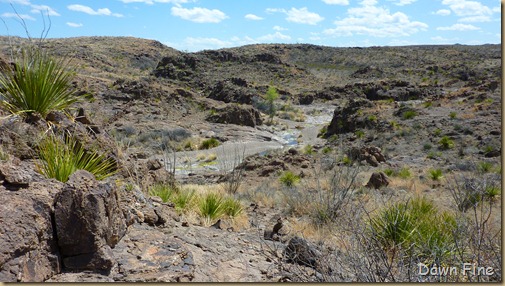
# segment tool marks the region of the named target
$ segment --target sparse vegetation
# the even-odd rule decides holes
[[[80,99],[81,97],[72,86],[72,81],[75,73],[72,71],[68,60],[64,58],[60,59],[53,58],[46,52],[36,48],[23,49],[14,69],[6,72],[0,73],[0,86],[4,86],[0,94],[3,99],[0,101],[0,105],[11,113],[25,116],[32,120],[38,116],[44,118],[52,111],[65,109]]]
[[[441,169],[432,169],[428,171],[431,179],[435,181],[439,181],[442,177],[443,179],[443,173]]]
[[[200,215],[206,219],[210,220],[214,220],[220,217],[224,212],[224,206],[223,204],[224,200],[222,196],[218,194],[214,193],[208,193],[200,199],[199,207]]]
[[[201,142],[199,150],[204,150],[214,148],[219,146],[220,144],[220,143],[217,139],[213,138],[209,138]]]
[[[300,177],[294,174],[293,172],[289,171],[285,171],[279,178],[280,181],[284,186],[289,187],[293,187],[300,181]]]
[[[161,198],[164,203],[171,201],[173,195],[176,194],[177,190],[174,186],[168,184],[162,183],[159,183],[155,184],[149,188],[148,192],[150,196],[157,196]]]
[[[439,148],[443,150],[451,149],[454,148],[454,141],[450,138],[447,136],[443,136],[439,141]]]
[[[411,119],[418,115],[417,112],[416,112],[412,110],[408,110],[402,113],[402,119],[405,120]]]
[[[94,175],[97,180],[102,180],[112,175],[116,172],[116,165],[115,161],[105,156],[93,151],[89,151],[85,150],[81,143],[69,135],[64,139],[56,135],[51,134],[44,139],[40,143],[38,147],[38,151],[41,161],[39,168],[42,174],[50,178],[54,178],[62,182],[66,182],[73,173],[80,169],[88,171]]]

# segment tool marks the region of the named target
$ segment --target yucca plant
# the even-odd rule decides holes
[[[238,216],[242,213],[243,209],[242,205],[241,205],[240,201],[236,200],[231,197],[227,197],[229,198],[226,198],[223,204],[224,213],[228,216],[232,218],[234,218]]]
[[[223,201],[223,197],[220,195],[213,193],[209,193],[204,197],[200,200],[199,207],[201,216],[209,220],[213,220],[219,217],[223,214],[224,210]]]
[[[54,178],[62,182],[66,182],[70,176],[76,171],[82,169],[94,174],[97,180],[102,180],[112,175],[116,172],[116,165],[115,161],[95,152],[87,152],[82,145],[69,135],[64,139],[52,134],[42,140],[38,147],[38,154],[41,160],[39,167],[41,173],[50,178]]]
[[[192,201],[195,196],[195,190],[180,190],[176,195],[173,200],[174,203],[176,207],[176,209],[180,210],[184,210],[185,209],[190,205]]]
[[[290,171],[286,171],[281,175],[279,179],[281,183],[287,187],[293,187],[300,181],[300,177],[296,175],[292,172]]]
[[[172,196],[176,193],[176,189],[171,186],[171,185],[163,183],[157,183],[150,187],[148,192],[150,196],[157,196],[161,198],[163,202],[167,202],[171,200]]]
[[[0,73],[0,90],[2,99],[0,104],[10,112],[14,114],[19,114],[29,118],[40,116],[44,119],[49,112],[56,110],[63,110],[81,98],[72,87],[72,81],[75,73],[70,67],[69,61],[65,59],[54,59],[45,52],[38,49],[24,49],[14,68],[10,70]]]

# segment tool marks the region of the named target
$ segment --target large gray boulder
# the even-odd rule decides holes
[[[126,225],[123,213],[119,207],[117,189],[106,183],[97,182],[91,173],[80,169],[70,177],[65,187],[57,198],[55,206],[55,221],[57,232],[59,249],[63,259],[63,266],[68,269],[78,270],[109,271],[115,263],[111,248],[115,246],[124,235],[126,231]]]

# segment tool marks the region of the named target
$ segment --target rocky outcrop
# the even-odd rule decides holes
[[[80,270],[109,271],[115,263],[111,248],[115,246],[124,235],[126,231],[126,223],[122,212],[119,207],[117,190],[109,184],[97,182],[92,174],[83,170],[79,170],[70,177],[64,189],[57,197],[55,207],[55,222],[57,233],[59,249],[63,260],[63,266],[68,269]]]
[[[288,243],[284,251],[284,257],[288,263],[294,263],[314,268],[318,266],[318,261],[322,254],[313,246],[308,243],[305,239],[295,236]]]
[[[263,123],[261,117],[260,113],[254,108],[250,106],[232,104],[228,104],[228,105],[215,109],[215,113],[212,114],[207,117],[207,121],[217,123],[233,124],[238,125],[254,127]]]
[[[351,99],[345,106],[341,107],[337,107],[334,112],[333,118],[328,127],[325,136],[328,137],[334,134],[339,134],[356,131],[356,129],[361,128],[365,128],[369,122],[357,114],[357,111],[362,108],[372,107],[373,105],[371,102],[365,99]]]
[[[21,176],[24,182],[29,182],[29,187],[11,191],[0,185],[0,282],[38,282],[43,281],[60,272],[61,266],[55,235],[55,230],[52,223],[53,204],[55,195],[63,188],[64,184],[53,180],[35,181],[38,179]],[[7,166],[2,166],[2,172],[6,173],[11,172],[15,173],[17,168],[6,172]]]
[[[348,155],[351,160],[356,160],[360,161],[364,160],[369,164],[374,167],[378,167],[380,163],[385,162],[386,162],[385,156],[382,154],[382,150],[378,147],[374,146],[365,146],[358,148],[354,147],[352,148],[348,151]]]
[[[225,102],[226,103],[231,103],[229,102],[244,104],[252,104],[253,100],[253,97],[258,96],[257,91],[250,87],[247,82],[243,79],[239,78],[229,78],[231,79],[224,80],[217,82],[211,90],[208,96],[209,98]]]
[[[388,186],[390,182],[390,179],[382,172],[373,172],[367,184],[366,183],[366,187],[370,188],[379,189],[383,187]]]

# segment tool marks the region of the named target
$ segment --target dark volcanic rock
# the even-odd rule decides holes
[[[261,117],[260,113],[254,108],[250,106],[246,106],[233,104],[228,104],[228,105],[215,109],[215,113],[207,117],[207,120],[211,122],[218,123],[233,124],[238,125],[255,127],[263,123]]]
[[[367,184],[365,185],[369,188],[380,189],[381,187],[388,186],[390,182],[389,178],[382,172],[374,172],[371,176]]]
[[[321,254],[315,247],[310,245],[305,239],[294,236],[288,243],[284,251],[284,256],[288,263],[294,263],[315,268],[317,266],[318,260],[321,256]]]
[[[61,266],[51,216],[53,209],[54,198],[57,192],[63,188],[64,184],[53,180],[47,180],[39,182],[31,182],[29,189],[23,189],[13,192],[0,187],[0,282],[41,282],[60,272]]]
[[[222,101],[226,103],[235,102],[233,103],[250,104],[253,102],[252,98],[258,95],[255,89],[249,87],[246,81],[240,78],[233,78],[216,83],[210,92],[208,97],[217,100]]]
[[[366,127],[369,122],[358,116],[357,111],[362,108],[372,107],[372,103],[365,99],[352,99],[343,107],[339,107],[335,109],[334,114],[332,120],[329,125],[325,136],[329,137],[334,134],[340,134],[350,132],[354,132],[358,128],[362,128]]]
[[[126,230],[126,223],[118,204],[118,195],[117,190],[108,184],[97,182],[92,174],[80,169],[71,176],[66,186],[57,198],[55,208],[55,220],[60,252],[63,258],[63,263],[66,268],[80,270],[110,270],[115,262],[111,250],[123,236]]]

